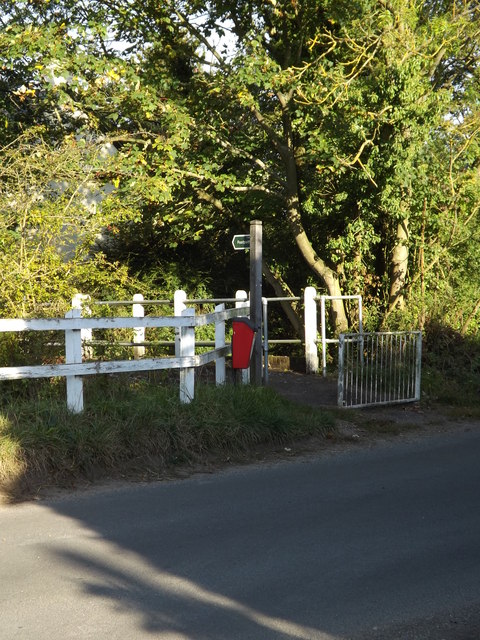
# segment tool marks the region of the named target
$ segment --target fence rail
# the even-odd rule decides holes
[[[225,321],[238,316],[249,316],[249,307],[225,309],[224,305],[217,305],[215,312],[196,316],[193,307],[181,310],[180,315],[173,317],[127,317],[103,318],[81,317],[82,309],[74,308],[66,314],[66,318],[30,319],[0,319],[0,332],[51,331],[61,331],[65,333],[65,363],[10,367],[0,367],[0,381],[27,378],[67,377],[67,406],[74,414],[83,411],[83,376],[103,374],[148,371],[160,369],[180,369],[180,400],[185,403],[193,399],[194,391],[195,368],[213,361],[216,363],[216,382],[221,385],[225,380],[225,357],[231,353],[231,346],[225,344]],[[177,333],[177,349],[175,357],[149,358],[130,360],[83,362],[82,352],[84,347],[82,333],[92,329],[144,329],[148,327],[172,327]],[[195,354],[195,328],[209,324],[215,324],[215,349],[202,354]]]
[[[421,360],[422,337],[420,331],[408,331],[404,332],[383,332],[356,334],[340,334],[339,341],[338,398],[338,406],[351,408],[377,405],[411,402],[420,400]]]
[[[73,411],[81,411],[83,407],[82,375],[173,369],[180,369],[180,397],[183,403],[193,398],[195,368],[212,361],[216,364],[215,380],[217,384],[225,383],[225,357],[231,354],[231,347],[225,343],[225,320],[249,315],[248,293],[242,290],[235,293],[235,297],[219,299],[189,299],[184,290],[177,290],[173,300],[145,300],[141,294],[135,294],[132,300],[110,301],[93,300],[87,295],[77,294],[72,302],[72,308],[64,318],[24,319],[0,319],[0,332],[49,331],[63,332],[65,337],[65,364],[45,364],[27,367],[0,367],[0,380],[46,377],[67,377],[67,405]],[[418,400],[420,396],[421,332],[363,333],[362,320],[362,301],[360,296],[340,296],[357,304],[358,333],[339,335],[338,400],[339,406],[350,407]],[[332,296],[318,296],[314,287],[306,287],[303,298],[295,296],[262,299],[263,313],[263,329],[264,383],[268,382],[269,344],[304,344],[306,373],[319,373],[319,346],[322,354],[322,373],[326,374],[327,344],[338,342],[336,338],[327,338],[325,304]],[[304,310],[304,339],[270,338],[268,328],[268,304],[275,302],[302,302]],[[132,348],[132,359],[91,362],[98,345]],[[98,305],[132,306],[131,317],[93,317],[91,309]],[[92,332],[98,329],[130,329],[130,335],[124,332],[120,340],[94,340]],[[215,325],[215,340],[196,340],[194,328]],[[168,305],[173,307],[173,316],[145,315],[147,306]],[[175,346],[175,357],[159,357],[154,351],[146,358],[146,350],[157,346]],[[174,329],[172,340],[164,340],[163,331],[157,337],[162,339],[147,340],[146,329]],[[210,304],[217,303],[214,312],[198,314],[186,304]],[[249,369],[243,369],[241,376],[244,383],[249,382]],[[195,354],[196,347],[211,348],[207,353]],[[320,340],[317,315],[319,301],[321,333]],[[225,310],[225,303],[234,303],[236,307]]]
[[[268,367],[269,345],[294,345],[303,344],[305,356],[306,372],[314,374],[319,371],[319,350],[321,350],[323,375],[326,375],[327,345],[338,343],[338,337],[327,337],[326,303],[334,299],[355,301],[357,305],[358,323],[358,331],[362,333],[362,298],[358,295],[333,296],[319,295],[314,287],[306,286],[303,296],[262,297],[263,355],[264,359],[263,376],[264,382],[268,384]],[[235,297],[219,298],[188,298],[185,291],[177,289],[173,299],[146,300],[141,294],[134,294],[133,299],[120,301],[94,300],[87,295],[77,294],[73,302],[73,307],[82,309],[87,316],[91,309],[100,306],[116,307],[121,306],[132,307],[132,317],[144,317],[146,306],[171,306],[178,317],[188,304],[204,304],[235,303],[236,309],[249,304],[248,292],[242,290],[235,291]],[[268,326],[268,311],[270,303],[303,303],[304,321],[303,330],[304,338],[270,338]],[[145,348],[149,346],[173,346],[177,341],[149,341],[145,339],[145,329],[135,323],[133,342],[124,342],[122,346],[131,346],[134,350],[134,357],[141,358],[145,355]],[[94,327],[83,329],[84,344],[93,347],[109,343],[104,341],[92,340],[91,331]],[[249,372],[245,369],[243,373],[244,382],[248,381]],[[210,346],[207,341],[203,346]],[[318,305],[321,311],[318,315]]]

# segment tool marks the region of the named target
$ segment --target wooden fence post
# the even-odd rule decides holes
[[[194,399],[195,367],[180,368],[180,401],[185,404],[189,403]],[[190,356],[195,356],[195,326],[180,327],[179,344],[179,357]],[[194,318],[196,311],[192,308],[187,308],[181,312],[181,317],[190,317]]]
[[[216,321],[215,326],[215,349],[217,349],[225,347],[225,319]],[[225,361],[225,357],[215,359],[215,380],[217,386],[225,384],[226,372]],[[224,303],[215,306],[215,312],[221,312],[225,310],[225,305]]]
[[[186,292],[182,290],[176,290],[174,294],[174,316],[181,316],[186,307],[185,301],[187,300]],[[175,327],[175,356],[178,357],[180,356],[180,329]]]
[[[248,307],[250,304],[246,290],[237,290],[235,293],[235,297],[237,300],[234,307],[239,308]],[[246,368],[241,370],[241,379],[243,384],[249,384],[250,380],[250,368]]]
[[[67,375],[66,380],[67,404],[68,409],[74,413],[81,413],[84,407],[83,396],[83,380],[81,376]],[[66,364],[77,364],[82,363],[82,339],[81,330],[73,329],[65,330],[65,360]],[[65,314],[65,318],[81,318],[82,313],[81,309],[73,308]]]
[[[251,358],[250,370],[252,384],[259,386],[263,384],[263,366],[262,319],[262,221],[258,220],[251,220],[250,226],[250,319],[253,323],[255,333]]]
[[[317,337],[317,316],[316,291],[314,287],[309,286],[305,288],[304,295],[305,348],[306,368],[306,374],[318,373],[319,362],[318,358]]]
[[[91,299],[90,295],[77,293],[72,297],[72,309],[79,309],[81,312],[81,316],[91,316],[91,310],[88,305]],[[87,343],[92,342],[93,334],[92,329],[81,329],[82,351],[82,356],[86,359],[93,359],[93,347]]]
[[[134,294],[133,299],[134,303],[132,307],[132,317],[143,318],[145,315],[144,307],[142,303],[144,299],[143,294]],[[133,343],[141,343],[145,342],[145,327],[136,327],[133,331]],[[133,349],[134,359],[137,360],[145,356],[145,346],[134,346]]]
[[[322,295],[320,300],[321,316],[321,333],[322,355],[322,374],[325,378],[327,374],[326,361],[327,363],[327,349],[326,326],[326,305],[325,307],[326,296]]]

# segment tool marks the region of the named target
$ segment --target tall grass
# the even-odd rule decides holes
[[[334,420],[330,414],[312,408],[295,405],[280,397],[272,389],[247,386],[229,386],[218,388],[208,385],[197,387],[195,401],[188,405],[181,405],[178,399],[178,387],[153,384],[144,379],[101,377],[89,380],[86,386],[86,410],[81,415],[72,415],[67,410],[61,385],[33,398],[28,395],[4,402],[0,408],[0,489],[11,496],[30,493],[47,484],[70,484],[79,479],[128,475],[162,475],[180,465],[194,465],[208,461],[239,460],[250,456],[257,446],[263,444],[278,444],[315,434],[322,434],[333,428]]]

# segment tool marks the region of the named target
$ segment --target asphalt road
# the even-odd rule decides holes
[[[95,491],[34,503],[0,508],[0,640],[48,640],[133,640],[151,638],[170,640],[271,640],[275,639],[334,640],[356,639],[475,640],[480,639],[480,428],[469,431],[334,453],[198,476],[186,480]]]

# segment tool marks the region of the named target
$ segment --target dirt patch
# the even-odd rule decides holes
[[[337,404],[337,382],[336,378],[290,372],[270,372],[269,377],[269,385],[281,395],[292,401],[304,405],[326,409],[333,412],[336,418],[336,431],[330,435],[330,439],[339,442],[366,442],[396,436],[418,436],[444,432],[459,429],[469,429],[480,428],[480,421],[467,418],[463,419],[449,417],[447,409],[416,402],[386,406],[370,407],[359,409],[339,408]]]
[[[298,403],[320,408],[325,407],[332,408],[337,406],[337,383],[336,379],[314,375],[308,375],[296,372],[290,371],[288,372],[269,372],[269,376],[268,385],[283,396]]]

